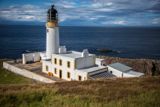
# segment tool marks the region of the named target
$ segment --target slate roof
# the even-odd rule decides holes
[[[131,70],[132,68],[121,63],[115,63],[108,65],[108,66],[120,71],[125,72]]]

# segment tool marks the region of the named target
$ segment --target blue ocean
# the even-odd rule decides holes
[[[63,45],[67,45],[65,46],[70,50],[82,51],[83,49],[87,49],[92,53],[99,55],[130,58],[143,58],[160,59],[160,28],[138,27],[85,27],[60,27],[60,44]],[[27,51],[45,51],[46,33],[45,35],[46,31],[45,26],[28,26],[30,25],[23,26],[17,25],[13,25],[9,26],[0,26],[0,58],[20,58],[22,53],[23,53]],[[108,52],[104,52],[96,51],[100,49],[108,49],[113,51]]]

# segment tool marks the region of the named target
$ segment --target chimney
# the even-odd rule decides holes
[[[82,57],[88,57],[89,55],[88,49],[84,49],[82,53]]]

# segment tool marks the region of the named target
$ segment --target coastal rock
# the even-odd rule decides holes
[[[98,52],[106,53],[109,52],[113,52],[113,50],[104,48],[102,49],[97,49]]]
[[[104,48],[100,48],[95,50],[101,53],[110,53],[108,52],[120,53],[120,51],[116,51],[111,49]]]

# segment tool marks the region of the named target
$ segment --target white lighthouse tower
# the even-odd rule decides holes
[[[58,13],[56,9],[55,10],[54,5],[52,5],[50,9],[49,8],[47,15],[48,13],[47,17],[46,30],[46,53],[45,57],[46,55],[45,59],[51,59],[52,54],[57,54],[59,49],[59,34],[58,19]]]
[[[31,72],[28,70],[24,72],[24,73],[22,72],[19,74],[25,76],[30,78],[37,79],[36,80],[48,83],[52,82],[56,82],[58,79],[51,80],[44,75],[43,79],[41,74],[41,78],[35,78],[37,77],[39,76],[34,76],[34,75],[38,75],[40,74],[35,74],[32,71],[34,69],[40,68],[39,63],[35,62],[42,62],[42,72],[48,74],[49,76],[53,76],[61,79],[70,81],[73,80],[77,80],[81,81],[91,79],[98,79],[114,77],[138,77],[144,75],[143,73],[138,73],[132,70],[133,69],[122,64],[118,63],[113,64],[105,66],[103,63],[105,60],[97,58],[94,54],[90,54],[87,49],[85,49],[81,52],[73,51],[69,50],[68,52],[65,46],[60,46],[59,43],[59,36],[58,17],[58,13],[56,9],[55,10],[54,5],[52,5],[48,12],[46,26],[46,52],[38,52],[26,53],[22,54],[22,62],[23,64],[27,64],[29,63],[28,67],[32,66],[31,67],[32,76],[25,73],[25,72]],[[4,68],[11,70],[9,66],[12,66],[7,62],[4,63]],[[126,68],[125,73],[123,69],[118,69],[120,68]],[[35,63],[33,68],[31,63]],[[22,71],[27,67],[23,67]],[[14,69],[12,71],[17,72]]]

